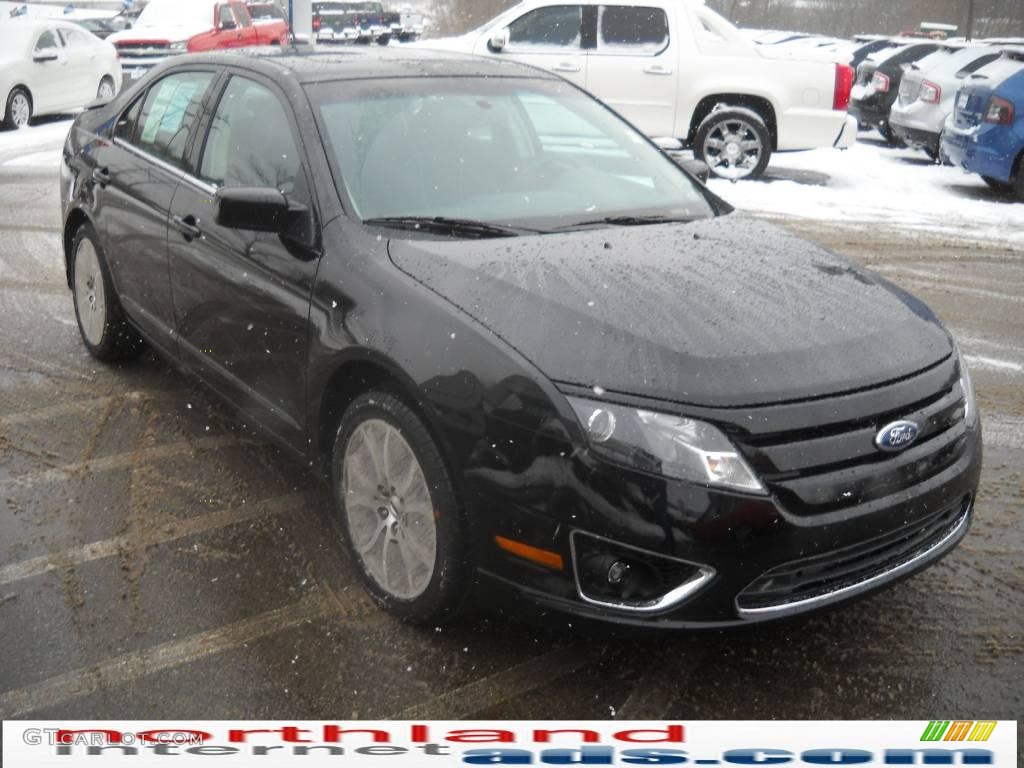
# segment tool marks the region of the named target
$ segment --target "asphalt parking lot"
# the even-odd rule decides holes
[[[305,471],[248,431],[229,411],[151,355],[120,370],[96,366],[79,341],[71,300],[62,274],[55,172],[14,167],[0,171],[0,637],[0,718],[299,718],[736,719],[1019,718],[1024,707],[1024,252],[861,227],[788,223],[793,228],[880,271],[929,302],[957,335],[973,367],[986,429],[985,473],[974,526],[964,544],[940,564],[895,588],[838,611],[770,628],[722,633],[663,635],[608,632],[554,615],[525,617],[496,607],[443,632],[404,626],[374,608],[340,549],[324,493]]]

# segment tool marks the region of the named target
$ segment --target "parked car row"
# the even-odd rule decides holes
[[[1021,170],[1024,147],[1024,46],[986,40],[978,44],[914,42],[870,56],[860,66],[849,109],[863,127],[875,127],[892,145],[903,145],[924,151],[934,160],[950,164],[981,176],[992,188],[1015,192],[1024,201],[1024,174]]]
[[[380,2],[353,1],[349,0],[333,1],[327,2],[314,2],[313,7],[312,25],[314,34],[318,43],[377,43],[385,46],[393,40],[409,43],[419,38],[424,28],[423,16],[417,13],[393,11],[386,11]]]

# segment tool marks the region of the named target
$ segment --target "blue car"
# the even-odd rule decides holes
[[[942,144],[942,152],[952,164],[979,175],[991,186],[999,190],[1013,191],[1024,201],[1024,85],[1024,51],[1008,51],[1000,58],[979,70],[968,79],[957,95],[955,108],[946,123]]]

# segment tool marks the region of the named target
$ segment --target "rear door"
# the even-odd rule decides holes
[[[175,353],[174,318],[167,258],[167,220],[175,190],[188,168],[186,160],[206,95],[215,79],[214,70],[199,70],[172,73],[155,82],[126,108],[115,125],[112,143],[97,144],[94,157],[95,167],[92,181],[100,213],[98,219],[104,223],[108,257],[120,300],[128,314],[150,339],[171,353]]]
[[[587,53],[587,90],[631,121],[647,135],[671,137],[674,131],[677,91],[679,79],[678,62],[678,40],[670,32],[668,15],[663,7],[647,6],[606,5],[599,8],[597,23],[596,47]]]
[[[84,106],[96,98],[100,81],[99,68],[97,61],[97,48],[92,45],[86,36],[92,34],[83,29],[61,27],[59,31],[64,44],[67,60],[66,76],[68,86],[72,87],[77,106]]]
[[[299,246],[285,236],[223,227],[216,222],[216,191],[222,187],[273,187],[285,193],[290,201],[310,207],[310,223],[315,222],[315,208],[296,128],[287,101],[273,84],[254,75],[231,75],[205,128],[204,144],[197,146],[197,177],[180,184],[173,200],[169,246],[171,275],[180,349],[185,362],[242,409],[301,451],[305,450],[305,380],[309,302],[318,262],[317,253]]]
[[[257,27],[253,23],[251,17],[244,3],[232,3],[231,5],[236,20],[237,28],[239,34],[236,38],[236,47],[252,46],[260,44],[259,36]]]
[[[500,56],[555,72],[583,88],[587,81],[587,60],[583,45],[583,22],[584,10],[581,5],[546,5],[527,12],[510,23],[508,30],[508,43],[501,51]]]

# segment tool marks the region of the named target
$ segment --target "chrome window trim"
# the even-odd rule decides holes
[[[965,533],[970,521],[973,508],[973,500],[967,506],[949,532],[929,548],[893,567],[857,583],[817,596],[771,606],[755,608],[743,608],[736,604],[736,609],[739,616],[747,619],[790,616],[848,598],[852,597],[897,578],[921,565],[924,560],[952,547]]]
[[[577,529],[571,532],[569,538],[574,580],[578,596],[585,603],[626,612],[641,614],[654,614],[664,612],[679,605],[694,595],[714,578],[716,571],[708,566],[646,550]],[[578,535],[609,543],[619,548],[691,566],[699,570],[695,575],[657,599],[648,603],[634,604],[592,598],[584,593],[580,580],[575,540]]]
[[[126,150],[166,171],[182,181],[189,183],[200,191],[215,195],[218,187],[208,184],[166,161],[151,154],[131,144],[120,138],[113,138],[114,145]]]

